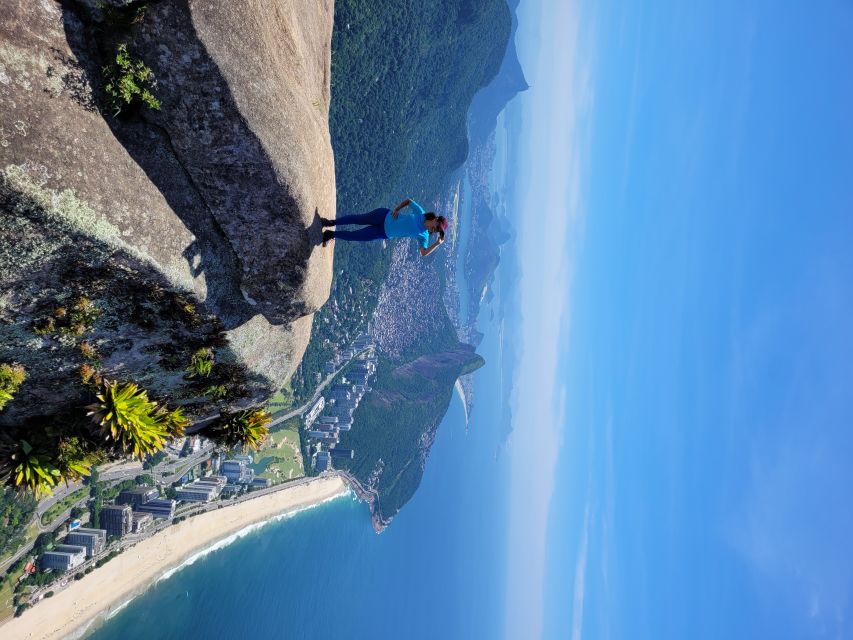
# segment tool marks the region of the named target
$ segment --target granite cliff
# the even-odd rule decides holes
[[[319,247],[319,217],[335,217],[335,170],[328,128],[333,1],[257,0],[162,0],[158,2],[7,0],[0,20],[0,361],[23,364],[28,376],[15,399],[0,416],[0,423],[13,424],[35,415],[57,415],[87,397],[79,372],[84,365],[96,366],[100,375],[134,381],[200,419],[227,405],[247,405],[264,399],[292,374],[308,342],[313,313],[327,300],[332,276],[332,252]],[[159,105],[130,100],[117,114],[108,98],[110,75],[125,68],[138,69]],[[212,348],[216,365],[208,383],[223,385],[227,395],[215,401],[184,374],[194,351]]]

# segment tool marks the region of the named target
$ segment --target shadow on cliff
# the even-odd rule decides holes
[[[286,324],[311,312],[297,295],[307,278],[307,264],[313,248],[320,244],[321,230],[318,211],[311,226],[305,227],[296,202],[276,173],[273,162],[239,110],[229,85],[195,30],[187,0],[167,0],[149,3],[143,20],[120,25],[119,29],[71,0],[62,1],[66,40],[95,86],[99,85],[103,66],[112,59],[118,42],[128,42],[132,53],[141,57],[157,77],[157,96],[162,104],[160,111],[131,109],[119,119],[101,111],[115,137],[163,195],[169,206],[196,238],[182,253],[200,292],[202,277],[206,288],[205,306],[220,319],[225,330],[236,328],[260,313],[274,325]],[[268,256],[246,255],[259,246],[264,233],[279,233],[275,246],[279,253]]]
[[[27,378],[11,404],[0,415],[0,428],[20,425],[34,416],[49,415],[63,419],[79,411],[93,396],[92,387],[86,386],[91,376],[102,375],[107,378],[141,383],[155,398],[182,406],[192,418],[212,416],[228,406],[244,406],[273,391],[265,378],[242,367],[223,334],[218,318],[199,312],[153,265],[66,225],[36,199],[5,180],[0,180],[0,212],[13,212],[6,230],[16,242],[7,244],[6,251],[16,251],[15,247],[37,245],[54,248],[34,264],[0,272],[0,287],[11,299],[26,300],[27,304],[0,321],[0,362],[19,362],[26,368]],[[188,378],[186,368],[197,348],[215,348],[216,360],[210,375],[202,381]],[[63,322],[74,315],[58,312],[84,297],[92,302],[95,313],[72,334]],[[217,402],[205,396],[203,387],[216,384],[227,385],[226,396]],[[91,361],[82,357],[79,341],[97,346]],[[87,377],[82,377],[86,366],[91,370]]]

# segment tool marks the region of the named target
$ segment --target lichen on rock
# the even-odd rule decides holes
[[[334,165],[327,124],[332,3],[305,3],[282,0],[240,2],[168,0],[148,5],[143,18],[115,27],[104,7],[91,2],[45,3],[10,0],[0,23],[0,322],[0,361],[22,362],[29,376],[0,418],[7,425],[41,413],[56,413],[81,401],[90,392],[80,378],[80,367],[93,365],[80,352],[84,340],[100,355],[97,365],[105,376],[141,382],[154,396],[167,397],[199,419],[226,406],[245,406],[262,401],[290,377],[307,345],[313,312],[327,299],[331,278],[331,252],[319,247],[319,216],[334,217]],[[119,39],[154,72],[160,111],[132,110],[118,119],[97,109],[102,81],[99,75]],[[229,389],[224,398],[209,398],[200,384],[185,378],[186,363],[199,347],[215,350],[214,379],[204,383]],[[83,296],[98,307],[97,320],[70,322],[65,314]],[[126,2],[109,2],[120,11]]]

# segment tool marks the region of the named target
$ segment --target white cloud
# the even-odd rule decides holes
[[[553,0],[540,5],[522,4],[520,10],[519,52],[532,88],[522,96],[523,118],[519,156],[518,192],[519,246],[522,267],[521,298],[523,321],[520,333],[521,351],[517,380],[513,442],[508,450],[511,460],[511,474],[507,608],[507,638],[535,638],[541,636],[543,627],[547,528],[555,485],[557,460],[565,428],[565,387],[559,376],[560,335],[566,336],[572,273],[572,250],[582,229],[584,168],[590,138],[584,129],[584,118],[592,103],[591,70],[578,44],[582,24],[575,3]]]
[[[573,610],[572,611],[572,640],[580,640],[582,637],[584,610],[586,575],[586,569],[589,545],[590,515],[590,505],[588,502],[585,511],[583,529],[576,564],[574,583]]]

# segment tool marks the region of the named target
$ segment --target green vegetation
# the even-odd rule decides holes
[[[85,385],[99,386],[102,382],[102,378],[101,376],[95,367],[88,363],[85,363],[80,366],[79,371],[81,382]]]
[[[104,90],[107,107],[113,111],[113,117],[118,116],[123,110],[132,105],[140,105],[153,109],[160,109],[161,103],[155,96],[153,92],[156,86],[156,80],[151,69],[140,60],[136,60],[131,57],[126,43],[121,43],[116,48],[114,61],[103,68]]]
[[[189,366],[187,367],[188,377],[209,377],[213,369],[214,359],[213,350],[206,347],[197,350],[192,356]]]
[[[79,344],[79,348],[82,356],[88,360],[97,361],[99,360],[99,355],[96,348],[90,343],[85,341]]]
[[[282,411],[291,408],[294,403],[294,393],[290,381],[288,384],[273,395],[273,397],[268,401],[267,406],[270,408],[271,412]]]
[[[89,444],[79,437],[75,436],[61,436],[58,441],[56,458],[61,477],[65,482],[78,480],[90,475],[92,466],[105,460],[103,452],[96,450],[91,450]]]
[[[152,469],[162,462],[167,456],[166,452],[159,451],[146,457],[143,463],[143,469],[148,470]]]
[[[227,388],[223,385],[212,385],[208,387],[204,390],[204,394],[209,397],[216,400],[225,398],[227,396],[228,392]]]
[[[364,209],[418,192],[428,197],[436,194],[452,171],[462,164],[467,154],[466,116],[475,92],[497,75],[511,32],[511,14],[505,0],[452,0],[440,3],[426,3],[415,0],[402,0],[392,3],[376,3],[371,0],[339,0],[335,6],[335,28],[333,34],[333,97],[330,119],[336,158],[337,184],[345,211]],[[403,186],[408,193],[396,193]]]
[[[15,614],[17,605],[15,601],[16,598],[14,590],[18,580],[24,573],[23,562],[19,566],[9,569],[2,584],[0,584],[0,621],[8,618]]]
[[[260,409],[249,409],[231,414],[222,414],[217,422],[205,430],[205,435],[218,444],[229,449],[241,446],[245,448],[257,450],[263,444],[269,433],[268,426],[272,419],[269,413]]]
[[[38,335],[49,336],[55,334],[70,336],[80,336],[91,330],[98,318],[102,315],[102,311],[98,305],[85,296],[79,296],[70,309],[64,306],[57,307],[51,314],[33,322],[32,331]]]
[[[188,422],[179,408],[170,411],[149,399],[146,392],[133,383],[120,384],[114,381],[105,380],[97,397],[98,401],[88,407],[90,417],[100,427],[101,433],[107,440],[112,440],[122,450],[140,458],[161,450],[168,439],[181,436]]]
[[[354,449],[357,455],[353,461],[337,461],[338,465],[350,471],[366,485],[372,473],[378,469],[382,471],[376,484],[381,515],[385,518],[393,516],[414,493],[419,485],[423,471],[423,464],[436,430],[449,405],[453,392],[453,385],[458,376],[480,366],[483,360],[470,351],[459,350],[451,361],[445,353],[435,359],[425,357],[397,369],[387,359],[379,358],[373,393],[366,396],[354,415],[357,427],[341,435],[341,446]]]
[[[0,366],[0,412],[4,408],[9,401],[11,401],[21,385],[26,380],[26,373],[24,367],[18,364],[1,363]]]
[[[3,434],[0,440],[0,480],[9,486],[28,490],[37,496],[51,493],[53,488],[61,482],[75,481],[89,475],[92,466],[104,460],[107,454],[98,442],[93,442],[86,422],[82,423],[82,411],[80,416],[72,416],[51,422],[38,418],[24,423],[17,428]]]
[[[37,503],[33,495],[17,492],[8,488],[0,487],[0,561],[14,553],[27,539],[26,530],[35,513]]]
[[[101,558],[95,562],[95,568],[99,568],[114,558],[121,553],[124,549],[115,549],[105,556]]]
[[[4,474],[14,486],[30,490],[37,497],[46,494],[52,494],[52,488],[61,481],[61,474],[54,461],[46,450],[40,447],[42,443],[38,443],[35,447],[25,440],[21,439],[13,442],[3,447],[2,462],[4,466]]]
[[[51,524],[53,520],[65,511],[69,509],[78,502],[84,499],[90,492],[88,486],[75,491],[53,505],[44,512],[41,517],[42,525],[47,526]]]
[[[255,457],[256,461],[252,466],[257,476],[276,482],[297,478],[304,475],[303,460],[300,447],[300,418],[290,418],[277,429],[270,432],[269,437]]]

